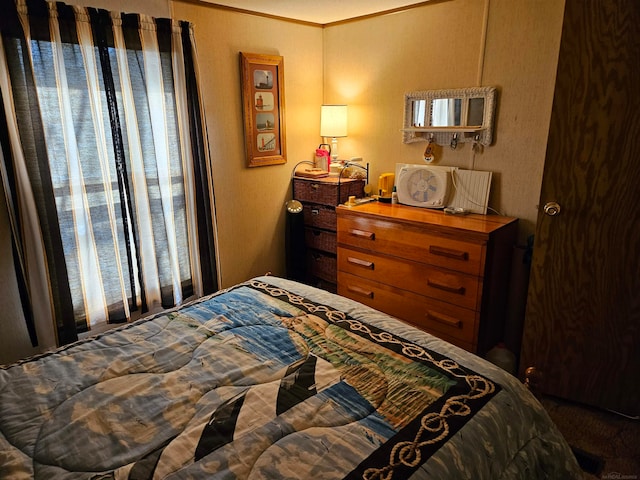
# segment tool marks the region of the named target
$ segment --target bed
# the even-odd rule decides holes
[[[266,479],[506,479],[583,478],[573,454],[538,402],[517,379],[480,358],[361,304],[306,285],[271,276],[258,277],[189,304],[36,357],[0,369],[0,478],[75,479]]]

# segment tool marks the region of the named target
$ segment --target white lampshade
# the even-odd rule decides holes
[[[347,105],[321,105],[321,118],[320,135],[323,137],[330,137],[334,138],[347,136]]]

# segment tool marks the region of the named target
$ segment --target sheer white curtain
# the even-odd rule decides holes
[[[211,174],[198,89],[192,28],[187,23],[34,0],[0,0],[3,13],[0,58],[0,84],[9,136],[2,144],[5,152],[2,173],[20,258],[17,266],[31,295],[30,306],[38,318],[49,308],[61,343],[75,339],[77,334],[102,322],[124,322],[144,313],[179,304],[187,297],[203,295],[217,289],[215,229]]]

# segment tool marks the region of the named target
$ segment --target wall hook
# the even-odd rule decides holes
[[[450,145],[451,149],[455,150],[457,148],[458,142],[458,134],[456,133],[454,133],[451,140]]]
[[[478,153],[483,153],[484,147],[480,141],[480,136],[481,135],[477,134],[474,137],[473,145],[472,146],[474,152]]]

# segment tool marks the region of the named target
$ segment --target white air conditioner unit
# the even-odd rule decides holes
[[[455,167],[397,163],[395,175],[398,202],[407,205],[429,208],[438,208],[451,207],[468,213],[487,214],[488,205],[492,176],[492,172],[459,169]]]
[[[447,204],[452,189],[451,174],[455,167],[445,167],[397,163],[396,166],[396,173],[395,173],[398,202],[402,204],[427,208],[444,208]]]

